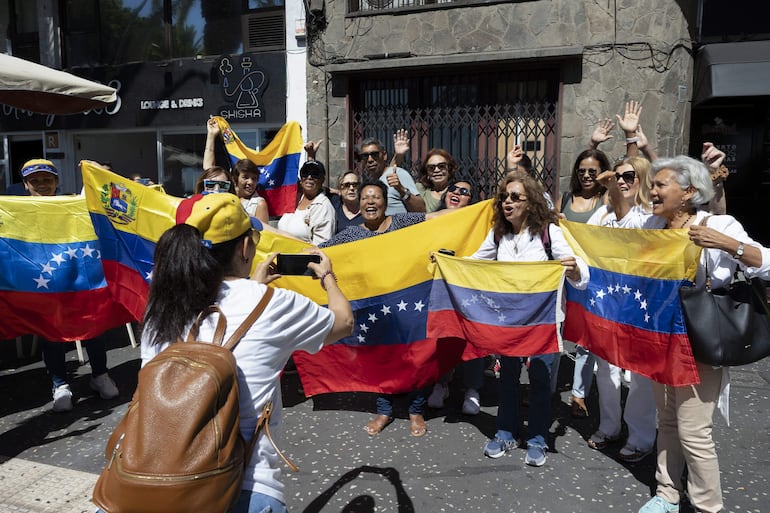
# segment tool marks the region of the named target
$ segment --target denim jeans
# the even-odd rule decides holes
[[[553,353],[530,357],[529,372],[530,389],[529,406],[529,416],[527,442],[545,447],[551,422],[551,375],[554,358],[560,357],[560,353]],[[499,405],[497,419],[498,437],[505,439],[515,439],[521,422],[520,415],[520,381],[521,367],[526,358],[502,356],[499,383]]]
[[[590,391],[593,380],[595,360],[595,356],[582,346],[576,345],[576,352],[573,379],[572,395],[579,398],[585,398]]]
[[[425,389],[419,389],[408,394],[409,402],[408,414],[423,414],[427,400],[427,395]],[[381,395],[377,397],[376,404],[376,411],[378,415],[385,415],[389,417],[393,415],[393,395]]]
[[[43,361],[52,380],[53,390],[68,383],[65,360],[65,351],[66,347],[65,343],[59,342],[51,342],[41,338],[40,343]],[[97,338],[82,342],[88,354],[89,361],[92,371],[92,376],[97,376],[107,372],[106,357],[106,349],[104,340]]]
[[[230,513],[288,513],[285,504],[270,496],[248,490],[243,490],[235,507]]]

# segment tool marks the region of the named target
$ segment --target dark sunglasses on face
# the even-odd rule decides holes
[[[591,168],[585,169],[587,168],[579,168],[577,171],[579,175],[588,174],[591,178],[595,178],[598,174],[598,170]]]
[[[226,180],[219,180],[203,179],[203,187],[204,191],[211,192],[229,192],[231,187],[231,182]]]
[[[635,181],[636,177],[636,172],[632,170],[621,173],[616,172],[615,174],[616,180],[620,180],[622,178],[626,184],[631,184]]]
[[[517,192],[510,192],[512,193],[505,192],[500,193],[498,198],[501,203],[506,201],[509,197],[514,202],[523,202],[527,201],[526,196],[521,195]]]
[[[346,189],[351,188],[356,189],[360,186],[360,182],[345,182],[339,185],[341,189]]]
[[[455,185],[453,185],[449,187],[447,191],[450,193],[454,193],[462,196],[466,196],[470,197],[471,196],[471,192],[468,188]]]
[[[439,162],[441,163],[433,164],[426,164],[425,168],[427,172],[428,173],[432,173],[435,169],[439,169],[441,171],[447,171],[448,169],[448,164],[445,162]]]
[[[300,172],[300,178],[302,179],[311,178],[316,180],[320,179],[322,175],[321,172],[315,169],[311,169],[309,170],[304,170]]]
[[[381,151],[372,151],[374,152],[360,153],[358,155],[358,159],[361,161],[368,161],[369,158],[372,158],[374,160],[378,160],[380,156]]]

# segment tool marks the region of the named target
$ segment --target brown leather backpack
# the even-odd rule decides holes
[[[200,314],[191,329],[186,342],[172,344],[156,356],[141,369],[138,376],[138,385],[127,412],[108,440],[105,455],[107,463],[96,484],[93,494],[93,502],[108,513],[177,513],[200,512],[223,513],[232,509],[239,498],[244,470],[253,451],[260,429],[267,427],[272,404],[265,405],[252,440],[246,444],[239,432],[240,421],[236,362],[232,350],[263,311],[273,294],[273,289],[268,288],[265,296],[226,343],[222,345],[227,321],[218,307],[212,306]],[[199,322],[212,311],[219,311],[219,316],[212,343],[196,341]]]

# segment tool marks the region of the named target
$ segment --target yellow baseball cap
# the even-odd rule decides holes
[[[227,193],[211,193],[209,194],[196,194],[184,200],[178,205],[176,213],[176,224],[187,224],[198,229],[201,235],[203,242],[207,247],[236,239],[251,229],[262,231],[262,223],[256,218],[249,216],[242,206],[239,199],[235,195]]]

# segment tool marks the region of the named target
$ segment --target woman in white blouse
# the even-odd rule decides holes
[[[323,190],[326,173],[322,164],[314,160],[309,160],[303,164],[299,172],[299,196],[295,212],[284,214],[278,222],[278,229],[288,233],[297,238],[314,245],[320,244],[329,240],[335,232],[336,226],[336,216],[335,209]]]

